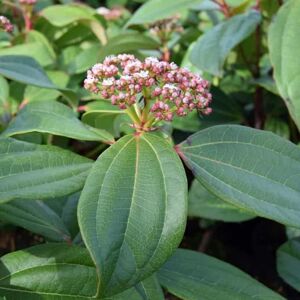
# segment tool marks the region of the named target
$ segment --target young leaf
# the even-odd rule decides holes
[[[252,300],[254,296],[258,300],[284,300],[284,298],[277,294],[234,266],[202,253],[182,249],[178,249],[175,253],[158,272],[158,277],[159,281],[168,291],[182,299],[189,300],[199,300],[199,294],[202,300],[222,300],[226,299],[235,300]]]
[[[263,217],[269,218],[290,226],[300,227],[300,188],[299,184],[300,176],[300,149],[295,145],[269,132],[261,131],[237,125],[222,125],[208,128],[191,136],[176,149],[201,183],[220,198],[236,206]]]
[[[277,251],[277,269],[279,274],[284,280],[286,282],[298,291],[300,291],[300,238],[292,239],[283,244]]]
[[[89,172],[92,165],[91,160],[68,151],[52,146],[43,146],[20,141],[9,138],[0,138],[0,203],[16,199],[42,199],[53,198],[70,194],[75,192],[81,189]]]
[[[128,117],[124,110],[120,110],[118,107],[111,105],[111,103],[105,100],[96,100],[86,105],[87,112],[82,116],[82,121],[87,124],[96,128],[103,129],[109,132],[116,137],[120,135],[120,124],[124,119]],[[130,119],[129,121],[128,123],[130,123]]]
[[[192,63],[202,71],[206,71],[217,76],[222,76],[222,68],[225,60],[230,51],[243,40],[249,36],[255,29],[262,19],[259,12],[255,11],[249,11],[247,13],[235,16],[217,25],[202,35],[198,40],[193,48],[190,58]]]
[[[127,27],[131,25],[151,23],[174,15],[181,12],[186,9],[190,8],[202,2],[204,0],[188,0],[190,1],[182,0],[152,0],[148,1],[139,8],[128,22],[126,25]]]
[[[44,132],[56,135],[63,136],[75,139],[82,140],[113,142],[113,136],[104,130],[97,129],[84,124],[80,121],[69,107],[56,101],[37,101],[39,102],[28,103],[20,112],[17,116],[9,125],[2,135],[6,136],[10,136],[32,132]]]
[[[0,216],[1,220],[6,221],[10,223],[24,228],[33,232],[41,235],[53,241],[70,241],[71,237],[69,232],[62,220],[53,210],[42,201],[26,200],[14,200],[4,204],[0,204]]]
[[[199,217],[206,218],[214,220],[219,220],[229,222],[238,222],[248,220],[256,216],[231,204],[222,200],[210,192],[198,181],[194,180],[190,189],[189,194],[188,215],[192,217]]]
[[[283,98],[288,108],[291,115],[300,130],[300,94],[299,90],[300,80],[300,61],[298,60],[300,41],[299,42],[300,26],[300,21],[299,17],[300,3],[298,0],[290,0],[281,7],[274,21],[271,25],[269,30],[268,41],[271,62],[274,68],[274,76],[279,92]]]
[[[15,252],[8,254],[1,258],[0,263],[0,294],[7,297],[7,299],[19,299],[30,300],[45,299],[49,300],[66,299],[78,300],[83,299],[90,299],[96,294],[97,280],[96,270],[87,250],[84,248],[73,246],[71,247],[64,244],[52,244],[50,243]]]
[[[0,74],[10,79],[18,81],[22,83],[28,84],[51,89],[57,89],[54,85],[49,79],[41,67],[34,59],[27,56],[15,55],[9,55],[7,56],[0,56]]]
[[[85,6],[81,5],[53,5],[46,7],[41,13],[41,15],[47,19],[51,24],[58,27],[62,27],[70,24],[74,24],[74,22],[79,21],[90,21],[95,20],[94,16],[92,15],[94,14],[93,10]]]
[[[140,136],[129,135],[120,139],[100,156],[94,166],[87,180],[79,201],[78,212],[79,223],[83,239],[94,260],[101,278],[99,289],[99,294],[113,295],[133,286],[156,271],[173,252],[181,240],[184,231],[186,219],[186,201],[187,185],[184,170],[181,163],[171,145],[162,138],[151,134],[144,134]]]

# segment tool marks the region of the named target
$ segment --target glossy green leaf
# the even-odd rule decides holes
[[[22,83],[33,85],[51,89],[56,88],[52,82],[51,82],[46,74],[39,64],[33,59],[27,56],[15,55],[10,55],[6,56],[0,56],[0,74],[10,79],[15,80]]]
[[[53,198],[70,194],[75,192],[81,189],[89,172],[92,165],[91,160],[68,151],[52,146],[43,146],[20,141],[9,138],[0,138],[0,202],[5,202],[16,199],[42,199]]]
[[[173,252],[181,240],[184,231],[186,219],[186,201],[187,185],[184,170],[180,161],[169,143],[162,138],[152,134],[144,134],[140,136],[129,135],[122,138],[102,154],[98,159],[89,175],[79,201],[78,212],[79,223],[83,239],[94,260],[101,278],[99,289],[99,294],[113,295],[133,286],[156,271]]]
[[[230,51],[253,32],[261,20],[260,14],[256,11],[250,11],[247,13],[238,15],[226,20],[209,30],[200,37],[193,48],[190,58],[192,63],[200,69],[200,70],[205,71],[217,76],[222,76],[222,68],[225,60]]]
[[[279,274],[284,280],[286,282],[294,288],[300,292],[300,238],[292,239],[283,244],[277,251],[277,269]]]
[[[48,300],[69,299],[75,300],[84,299],[90,299],[96,294],[97,280],[96,270],[87,250],[84,248],[62,244],[45,244],[8,254],[1,258],[0,263],[0,294],[11,300],[15,300],[19,299],[30,300],[44,299]]]
[[[139,8],[128,22],[126,25],[127,26],[138,24],[142,24],[151,23],[174,15],[182,12],[182,10],[186,10],[202,2],[204,0],[188,0],[190,1],[182,0],[152,0],[148,1]]]
[[[135,50],[146,49],[158,49],[160,46],[158,42],[150,37],[137,32],[123,32],[119,35],[115,36],[109,40],[106,45],[99,49],[100,54],[99,59],[101,62],[108,55],[124,53],[129,53]]]
[[[295,145],[271,133],[236,125],[225,125],[208,128],[191,136],[177,148],[181,156],[201,183],[220,198],[236,206],[263,217],[269,218],[290,226],[300,227],[300,188],[299,184],[300,176],[300,149]]]
[[[51,5],[44,9],[41,13],[41,15],[47,19],[51,24],[58,27],[62,27],[67,25],[72,24],[77,21],[87,21],[96,20],[93,16],[93,10],[85,6],[81,5]]]
[[[178,249],[175,253],[158,272],[159,281],[168,291],[184,300],[223,300],[227,299],[234,300],[250,300],[254,299],[261,300],[284,300],[284,298],[277,294],[234,266],[202,253],[182,249]]]
[[[80,140],[88,140],[95,141],[99,140],[113,142],[113,137],[106,131],[93,128],[84,124],[79,120],[71,109],[65,105],[55,101],[38,101],[26,105],[3,133],[4,136],[10,136],[32,132],[44,132],[52,134]]]
[[[192,217],[200,217],[215,220],[219,220],[229,222],[238,222],[248,220],[256,216],[231,204],[222,200],[207,190],[201,183],[196,180],[194,180],[190,189],[189,194],[188,215]]]
[[[298,59],[300,42],[299,43],[300,25],[299,13],[300,7],[300,2],[297,0],[290,0],[283,5],[280,9],[269,29],[268,43],[270,52],[270,56],[271,62],[274,68],[274,76],[280,94],[283,98],[287,106],[292,117],[299,128],[300,128],[300,91],[299,87],[300,83],[300,63]]]
[[[33,232],[41,235],[53,241],[71,241],[71,236],[68,230],[60,217],[48,206],[44,202],[40,201],[26,200],[15,200],[8,203],[0,204],[0,216],[1,220],[5,221],[12,224],[22,227]]]

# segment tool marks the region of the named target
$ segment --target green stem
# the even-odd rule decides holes
[[[126,110],[126,114],[127,113],[134,123],[140,125],[140,119],[137,114],[135,109],[132,105],[130,108],[129,106]]]

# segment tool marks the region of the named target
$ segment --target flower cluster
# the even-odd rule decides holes
[[[9,20],[9,19],[4,16],[0,16],[0,28],[7,32],[11,33],[13,30],[13,26]]]
[[[150,56],[143,61],[139,60],[132,55],[124,54],[113,56],[106,57],[103,63],[94,65],[88,72],[84,84],[85,88],[91,92],[101,94],[103,98],[110,99],[113,105],[118,105],[122,110],[130,107],[137,102],[140,107],[139,99],[144,99],[144,109],[149,108],[148,112],[155,122],[162,120],[171,121],[176,113],[177,116],[184,116],[196,109],[204,114],[208,114],[212,111],[209,105],[211,101],[211,95],[208,90],[210,84],[198,75],[192,73],[187,69],[178,67],[175,63],[169,63]]]
[[[124,9],[121,7],[115,7],[111,9],[109,9],[105,7],[100,7],[96,10],[98,14],[103,16],[106,20],[111,21],[117,20],[121,18],[121,17],[124,13]]]
[[[32,6],[36,4],[37,0],[19,0],[19,2],[21,5]]]

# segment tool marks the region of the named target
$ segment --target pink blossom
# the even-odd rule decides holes
[[[210,103],[212,98],[208,90],[209,86],[208,82],[198,75],[191,73],[188,69],[179,67],[174,63],[163,62],[154,57],[149,57],[142,61],[129,54],[120,54],[120,55],[106,57],[103,62],[95,65],[87,73],[87,77],[84,82],[85,88],[94,93],[100,93],[105,99],[111,99],[112,105],[118,105],[120,109],[126,109],[137,103],[137,100],[142,96],[145,102],[153,103],[149,110],[150,116],[156,120],[171,121],[175,115],[180,116],[184,116],[193,110],[197,110],[205,115],[211,113]]]
[[[13,26],[10,21],[9,19],[4,16],[0,16],[0,28],[7,32],[11,33],[13,30]]]

